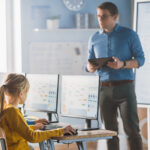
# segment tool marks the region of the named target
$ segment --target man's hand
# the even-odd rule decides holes
[[[93,63],[88,62],[87,67],[88,71],[92,73],[96,71],[98,68],[99,70],[99,67],[95,65],[91,64]]]
[[[114,61],[112,62],[109,61],[107,64],[107,68],[108,67],[115,69],[119,69],[122,68],[124,64],[122,60],[121,62],[117,57],[112,57]]]
[[[44,124],[42,125],[47,125],[49,123],[48,120],[47,120],[43,118],[41,119],[35,120],[35,124],[40,123]]]

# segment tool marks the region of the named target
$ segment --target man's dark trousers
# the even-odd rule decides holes
[[[134,84],[133,82],[131,83],[126,83],[121,85],[109,86],[101,86],[100,89],[100,107],[102,120],[104,121],[105,128],[108,130],[118,131],[117,113],[117,109],[119,108],[121,117],[123,122],[123,126],[126,134],[127,134],[130,150],[142,150],[142,142],[141,137],[139,131],[139,121],[137,113],[137,104],[135,92]],[[119,150],[119,141],[118,137],[114,137],[114,138],[107,141],[108,150]]]

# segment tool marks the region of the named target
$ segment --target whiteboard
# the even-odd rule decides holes
[[[140,103],[150,104],[150,0],[136,0],[135,3],[135,14],[134,25],[135,29],[137,32],[140,38],[141,42],[145,55],[145,64],[140,69],[136,69],[136,79],[135,88],[137,96],[137,100],[139,104]]]
[[[75,42],[77,43],[52,42],[54,43],[31,43],[29,46],[29,69],[29,73],[42,73],[61,74],[86,74],[85,69],[85,67],[87,63],[87,43]]]

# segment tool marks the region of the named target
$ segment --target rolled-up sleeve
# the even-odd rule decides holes
[[[145,58],[143,50],[139,37],[136,32],[133,32],[131,38],[130,39],[131,45],[131,49],[134,57],[138,62],[139,67],[143,66],[145,61]]]
[[[92,35],[89,39],[88,44],[88,59],[92,59],[95,58],[94,49],[94,47],[92,41]]]
[[[25,140],[30,142],[33,143],[38,143],[51,138],[52,137],[56,136],[60,136],[64,134],[62,128],[51,130],[42,131],[38,131],[34,130],[33,126],[31,126],[29,127],[24,119],[22,114],[21,114],[20,110],[18,110],[14,108],[11,108],[8,110],[9,118],[10,116],[9,120],[7,120],[9,126],[11,126],[12,131],[18,133],[20,136],[21,137],[25,139]]]
[[[88,44],[88,60],[91,59],[95,58],[95,55],[93,50],[92,39],[92,35],[89,39]],[[88,72],[89,72],[87,68],[87,66],[85,66],[85,71]]]

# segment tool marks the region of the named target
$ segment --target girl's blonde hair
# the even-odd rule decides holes
[[[4,104],[4,94],[6,93],[13,97],[17,97],[19,93],[23,91],[28,92],[29,88],[29,83],[26,77],[23,75],[21,74],[11,73],[7,75],[6,79],[5,79],[3,84],[0,88],[0,114],[3,110]]]

